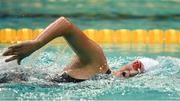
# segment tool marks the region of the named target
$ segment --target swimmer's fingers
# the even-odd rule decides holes
[[[9,49],[3,53],[3,56],[16,55],[16,54],[20,49],[22,46],[22,44],[15,44],[17,45],[13,45],[7,48]]]
[[[22,46],[22,44],[17,44],[15,45],[9,46],[8,49],[12,49],[21,48]]]
[[[22,57],[18,58],[17,61],[18,65],[22,64],[21,63],[21,60],[24,58]]]
[[[20,66],[21,61],[23,58],[24,57],[20,57],[16,55],[14,56],[13,56],[5,60],[5,62],[9,62],[17,59],[18,66],[19,64]]]
[[[9,49],[2,54],[4,56],[12,55],[13,51],[12,49]]]
[[[9,49],[3,53],[3,56],[15,55],[19,55],[20,54],[19,51],[21,50],[17,49],[12,50],[14,49]]]
[[[14,60],[19,58],[17,57],[19,56],[13,56],[5,60],[5,62],[9,62]]]

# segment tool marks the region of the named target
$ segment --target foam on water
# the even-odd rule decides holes
[[[8,83],[0,84],[0,99],[16,99],[20,100],[27,99],[41,99],[51,100],[55,99],[64,100],[77,100],[81,99],[82,100],[117,99],[115,100],[122,99],[180,99],[180,59],[175,57],[167,56],[159,56],[152,58],[160,63],[160,66],[155,69],[128,79],[118,78],[111,75],[110,76],[100,75],[96,76],[95,79],[88,80],[84,82],[80,83],[60,83],[58,84],[47,81],[46,78],[48,76],[52,76],[62,70],[65,65],[69,63],[69,59],[72,57],[73,53],[69,49],[64,53],[60,55],[60,51],[63,47],[53,47],[49,46],[39,51],[34,53],[29,57],[22,61],[22,66],[17,65],[16,61],[8,63],[4,63],[4,57],[0,56],[0,73],[11,71],[12,72],[24,72],[29,74],[29,80],[26,82],[12,82]],[[140,58],[145,56],[123,56],[113,55],[107,57],[108,63],[113,70],[117,70],[121,66],[135,59]],[[105,54],[113,54],[113,50],[112,52]]]

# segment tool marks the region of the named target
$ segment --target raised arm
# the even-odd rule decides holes
[[[70,22],[70,21],[63,17],[61,17],[55,21],[46,28],[35,40],[31,41],[24,42],[13,46],[10,46],[7,51],[2,55],[6,56],[13,55],[12,57],[6,60],[6,62],[11,61],[17,59],[19,64],[21,60],[40,48],[55,38],[60,36],[64,37],[74,51],[78,56],[80,59],[82,63],[86,63],[94,61],[99,62],[106,63],[105,57],[103,53],[101,48],[94,42],[87,37],[85,35],[82,31]]]
[[[50,41],[57,37],[62,36],[64,36],[66,33],[67,35],[67,33],[69,29],[72,25],[71,24],[66,18],[62,17],[61,17],[55,21],[48,26],[35,40],[36,41],[39,43],[39,47],[41,47],[48,43]]]
[[[60,36],[64,37],[65,39],[69,44],[76,54],[77,54],[81,61],[85,63],[94,61],[99,62],[104,62],[106,61],[101,61],[105,59],[105,57],[101,48],[101,47],[91,40],[76,26],[70,22],[70,21],[63,17],[61,17],[58,19],[53,23],[46,28],[42,33],[42,34],[37,37],[36,40],[37,41],[40,43],[40,47],[44,45],[53,39]]]

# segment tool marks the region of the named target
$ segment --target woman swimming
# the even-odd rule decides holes
[[[73,59],[70,64],[66,66],[63,70],[63,74],[60,75],[58,74],[50,80],[56,82],[79,82],[87,80],[94,76],[94,75],[102,73],[109,74],[113,73],[112,74],[118,77],[131,77],[136,75],[139,73],[143,73],[145,70],[145,64],[143,64],[143,60],[137,60],[133,61],[117,70],[118,71],[111,71],[107,63],[107,61],[102,49],[98,44],[91,40],[77,27],[64,17],[61,17],[55,21],[51,24],[34,40],[22,42],[22,43],[11,46],[3,53],[3,56],[12,56],[4,61],[8,62],[13,60],[17,60],[18,64],[20,64],[21,60],[30,55],[34,52],[42,47],[52,40],[58,37],[63,37],[68,43],[76,54],[76,55]]]

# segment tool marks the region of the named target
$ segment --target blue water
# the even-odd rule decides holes
[[[17,73],[21,71],[29,73],[29,81],[25,82],[12,82],[8,83],[0,84],[0,99],[19,100],[44,100],[42,99],[51,100],[113,100],[137,100],[141,99],[148,100],[180,100],[180,57],[179,53],[180,51],[180,47],[177,45],[165,46],[167,45],[155,45],[151,46],[143,45],[100,45],[102,46],[107,57],[108,63],[112,70],[116,70],[116,69],[132,60],[142,57],[146,57],[156,59],[161,65],[155,69],[128,79],[121,79],[111,76],[106,79],[105,80],[104,75],[99,75],[95,78],[99,80],[88,80],[84,82],[80,83],[62,83],[56,84],[48,81],[44,78],[49,75],[53,75],[59,71],[61,71],[65,65],[69,63],[71,58],[74,54],[72,50],[66,45],[52,45],[50,44],[34,53],[29,57],[23,60],[21,66],[18,66],[16,62],[4,63],[5,57],[0,56],[0,73],[9,71]],[[0,51],[1,53],[5,50],[8,45],[0,45]]]
[[[103,75],[99,75],[98,77],[103,79],[91,80],[76,84],[72,83],[64,84],[55,84],[46,80],[46,77],[51,76],[62,70],[64,66],[70,62],[70,60],[74,54],[72,50],[66,45],[48,45],[34,53],[29,57],[23,60],[20,66],[14,61],[9,63],[4,62],[5,57],[0,56],[0,74],[8,72],[18,73],[23,72],[28,74],[29,81],[25,82],[13,82],[0,84],[0,100],[67,100],[139,100],[180,100],[180,46],[178,45],[111,45],[102,45],[108,61],[109,66],[114,70],[134,59],[144,57],[152,58],[160,62],[160,66],[156,69],[129,79],[120,79],[113,77],[105,79]],[[97,29],[171,29],[169,28],[180,29],[180,16],[179,14],[180,4],[179,0],[0,0],[0,29],[7,28],[13,28],[17,29],[22,28],[30,28],[34,29],[39,28],[44,28],[60,16],[68,17],[72,22],[82,29],[86,29],[90,28]],[[8,45],[0,45],[0,54],[4,51]]]
[[[82,29],[86,29],[90,28],[97,29],[167,29],[171,28],[176,29],[180,29],[180,4],[179,0],[100,0],[102,1],[96,0],[22,0],[0,0],[0,28],[17,28],[15,29],[24,28],[33,28],[31,29],[40,28],[44,28],[50,23],[59,17],[62,16],[68,17],[70,20]]]

